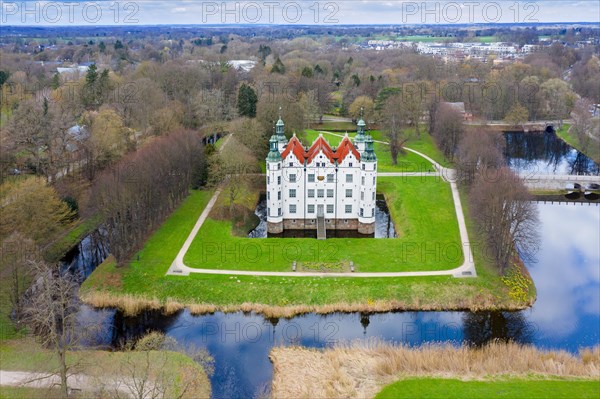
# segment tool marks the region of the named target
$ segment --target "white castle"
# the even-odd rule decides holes
[[[278,234],[288,229],[317,229],[317,238],[325,238],[325,229],[340,230],[356,230],[363,234],[373,234],[375,226],[375,215],[377,168],[377,160],[373,147],[373,140],[370,134],[365,134],[365,122],[361,119],[357,125],[357,133],[353,143],[346,134],[337,148],[332,148],[321,134],[309,148],[305,148],[294,134],[288,143],[284,131],[284,123],[280,117],[276,125],[276,134],[270,138],[270,151],[266,159],[267,179],[267,218],[268,232]]]

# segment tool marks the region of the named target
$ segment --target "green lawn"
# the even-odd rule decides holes
[[[464,381],[453,379],[429,378],[411,378],[398,381],[386,387],[376,395],[376,399],[425,398],[525,398],[531,399],[536,398],[544,399],[561,398],[600,398],[600,381],[596,380],[554,380],[515,379],[487,381]]]
[[[578,137],[573,133],[569,131],[571,125],[567,124],[563,124],[562,128],[556,131],[557,136],[574,148],[588,156],[589,158],[593,159],[596,163],[600,163],[600,143],[594,141],[590,138],[588,143],[581,143]]]
[[[219,220],[209,217],[197,235],[184,259],[187,266],[199,268],[276,271],[289,271],[293,261],[303,262],[322,262],[333,267],[343,261],[353,261],[358,271],[365,272],[438,270],[452,269],[462,263],[458,226],[449,184],[436,177],[379,177],[378,182],[378,191],[385,194],[400,238],[392,239],[331,238],[323,242],[308,238],[278,238],[256,239],[231,236],[232,226],[230,220]]]
[[[399,155],[397,164],[393,166],[388,144],[375,142],[375,150],[378,160],[378,170],[381,172],[424,172],[435,171],[430,162],[418,155],[411,152],[407,151]],[[442,154],[438,151],[428,133],[422,133],[420,141],[415,138],[407,142],[406,146],[410,148],[421,152],[429,156],[442,165],[448,166]],[[343,137],[325,133],[323,136],[331,146],[338,146]],[[304,144],[308,145],[314,141],[320,133],[314,130],[305,130],[306,141]],[[381,131],[370,131],[373,139],[379,141],[386,141],[386,139]],[[349,133],[349,137],[354,138],[355,132]]]

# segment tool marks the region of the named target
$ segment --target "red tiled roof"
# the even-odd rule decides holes
[[[353,153],[357,160],[360,160],[360,155],[353,144],[348,137],[344,137],[337,149],[334,151],[323,137],[319,136],[313,143],[311,147],[306,151],[295,135],[290,140],[286,148],[281,155],[284,160],[290,153],[293,153],[300,163],[304,164],[305,159],[309,164],[320,151],[328,158],[331,163],[337,162],[341,163],[348,154]]]

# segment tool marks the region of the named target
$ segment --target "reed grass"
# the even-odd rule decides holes
[[[463,380],[488,380],[517,378],[534,380],[543,379],[591,379],[600,381],[600,346],[581,350],[578,356],[562,351],[543,351],[531,346],[525,346],[514,343],[493,342],[481,348],[455,347],[448,345],[431,344],[415,348],[392,345],[376,341],[369,341],[365,343],[350,343],[323,350],[294,347],[278,347],[271,350],[270,358],[274,366],[274,375],[272,389],[273,397],[316,398],[355,398],[372,397],[386,385],[394,381],[411,377],[453,378]]]

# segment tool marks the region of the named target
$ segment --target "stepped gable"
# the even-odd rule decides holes
[[[311,147],[306,151],[296,136],[292,137],[281,155],[284,160],[292,152],[301,164],[307,163],[311,163],[315,156],[322,152],[332,164],[336,162],[341,163],[347,155],[351,153],[360,161],[360,154],[356,149],[354,145],[346,135],[341,142],[338,148],[334,151],[321,134],[313,143]]]

